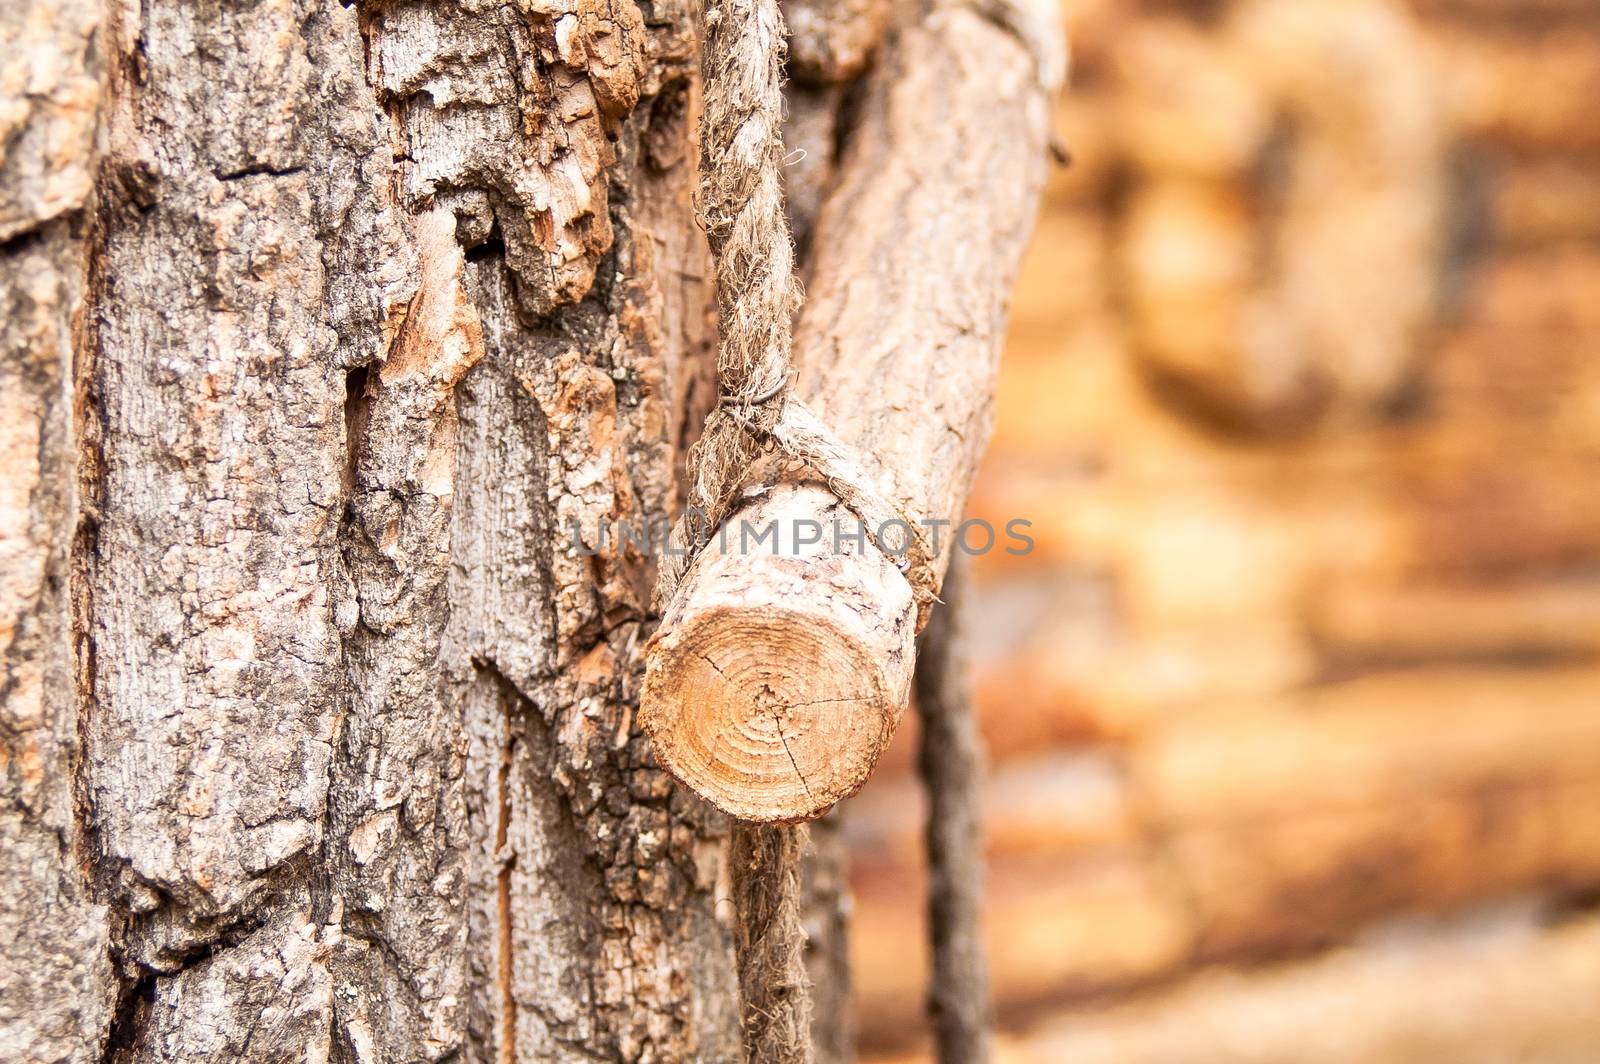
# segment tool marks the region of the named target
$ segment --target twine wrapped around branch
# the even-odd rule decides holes
[[[791,326],[798,300],[781,196],[783,27],[776,0],[706,0],[700,210],[712,251],[723,334],[718,363],[719,401],[689,459],[688,498],[694,522],[680,522],[661,568],[656,601],[665,623],[650,641],[638,716],[659,761],[685,786],[734,816],[771,825],[812,819],[861,786],[899,722],[911,682],[912,637],[935,601],[937,564],[916,518],[958,513],[986,437],[1005,300],[1042,185],[1050,100],[1061,71],[1053,24],[1043,33],[1051,0],[979,0],[910,10],[891,41],[897,57],[865,83],[860,129],[841,161],[839,184],[819,217],[818,288],[823,302],[804,322],[827,376],[810,382],[858,454],[798,400],[790,366]],[[760,1060],[807,1060],[806,987],[797,967],[803,947],[793,862],[804,837],[794,828],[735,823],[733,868],[740,915],[739,961],[748,1046]],[[706,544],[738,512],[759,520],[834,521],[842,508],[861,518],[872,543],[815,554],[769,558]],[[909,550],[880,541],[887,526],[911,533]],[[893,469],[896,495],[889,499],[871,474]],[[810,477],[788,477],[794,466],[809,467]],[[767,491],[746,492],[759,474]]]
[[[695,555],[730,513],[760,455],[772,449],[819,474],[873,536],[889,522],[898,522],[912,534],[901,565],[923,609],[935,600],[937,581],[931,552],[917,527],[873,485],[849,450],[792,393],[791,328],[801,300],[783,202],[782,89],[785,31],[777,0],[707,0],[701,61],[705,95],[701,133],[699,213],[714,263],[721,338],[717,369],[719,399],[689,457],[688,510],[673,532],[682,549],[663,557],[656,592],[656,606],[665,612]],[[737,946],[747,1052],[752,1061],[804,1064],[812,1059],[810,1040],[811,992],[805,969],[798,868],[806,830],[803,826],[739,824],[734,825],[731,856],[739,924]]]
[[[858,516],[877,547],[897,557],[918,601],[920,624],[936,597],[938,580],[924,529],[883,494],[848,447],[793,394],[790,327],[802,301],[782,196],[782,67],[786,49],[783,20],[776,0],[707,0],[702,53],[705,103],[701,127],[699,217],[713,257],[721,337],[717,370],[719,399],[689,457],[688,519],[680,519],[672,533],[679,550],[665,552],[655,592],[657,610],[665,612],[694,557],[733,509],[757,458],[772,449],[821,476],[833,493]],[[910,543],[883,543],[876,536],[891,523],[909,533]]]

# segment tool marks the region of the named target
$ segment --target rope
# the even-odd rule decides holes
[[[735,821],[730,846],[735,908],[738,916],[735,937],[747,1061],[757,1064],[810,1064],[814,1060],[811,1039],[812,991],[804,960],[806,938],[802,922],[802,904],[799,868],[808,835],[805,825],[766,825]]]
[[[700,220],[713,256],[721,335],[717,372],[720,397],[690,455],[689,512],[701,515],[696,528],[681,520],[674,536],[692,549],[663,559],[656,593],[659,606],[672,601],[689,561],[731,509],[753,463],[773,441],[791,398],[791,323],[802,299],[793,268],[793,250],[784,212],[781,173],[782,69],[786,34],[777,0],[707,0],[702,58],[705,99],[701,130]],[[730,848],[737,925],[736,950],[747,1060],[764,1064],[811,1064],[811,988],[805,969],[799,881],[800,827],[734,823]]]
[[[707,0],[702,58],[704,106],[701,128],[699,218],[713,257],[721,334],[717,371],[720,396],[689,456],[690,476],[686,516],[675,525],[672,538],[681,549],[664,553],[654,597],[661,613],[671,603],[694,557],[732,511],[758,457],[772,449],[819,474],[839,500],[857,515],[874,544],[897,561],[915,593],[920,626],[937,596],[937,580],[925,530],[882,494],[851,451],[792,392],[791,325],[801,300],[783,202],[782,69],[786,48],[784,27],[777,0]],[[893,542],[881,534],[890,525],[911,542]]]
[[[791,326],[801,301],[783,199],[782,72],[787,42],[778,0],[706,0],[702,64],[704,107],[701,128],[699,215],[713,258],[721,337],[717,368],[719,398],[689,456],[688,508],[672,532],[679,550],[666,552],[661,562],[654,604],[665,615],[691,562],[731,512],[762,454],[774,450],[820,475],[840,501],[855,513],[879,549],[898,560],[917,601],[919,626],[936,600],[937,581],[924,530],[879,491],[856,457],[793,393]],[[805,827],[734,823],[730,854],[738,925],[736,944],[747,1056],[761,1064],[811,1064],[811,987],[805,969],[799,869]],[[882,531],[893,521],[910,543],[885,543]]]

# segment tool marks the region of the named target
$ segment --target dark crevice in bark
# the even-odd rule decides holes
[[[496,235],[492,235],[479,243],[466,247],[464,254],[467,261],[473,263],[491,259],[503,259],[506,249],[504,240]]]
[[[92,761],[90,732],[98,678],[98,652],[95,636],[94,572],[99,552],[100,517],[105,495],[104,420],[99,362],[101,353],[100,315],[107,288],[106,238],[115,216],[105,197],[107,167],[103,167],[98,185],[99,205],[91,214],[84,245],[84,287],[81,306],[75,318],[72,340],[72,425],[76,478],[76,509],[67,570],[74,674],[75,734],[71,763],[77,867],[90,897],[111,902],[115,894],[112,876],[104,861],[89,773]],[[114,963],[111,970],[119,1000],[126,999],[134,989]],[[111,919],[113,959],[121,943],[117,918]],[[116,1014],[120,1021],[124,1011],[119,1007]]]
[[[343,485],[347,501],[346,508],[348,513],[350,498],[355,489],[362,442],[365,437],[370,414],[372,398],[369,392],[369,367],[361,364],[349,370],[346,375],[344,411],[345,439],[347,451]]]
[[[504,719],[504,738],[497,770],[497,812],[494,833],[494,854],[500,865],[496,876],[499,962],[498,972],[501,1001],[501,1059],[508,1064],[514,1064],[516,1056],[517,1007],[514,992],[514,931],[512,921],[512,866],[515,854],[506,852],[512,809],[509,787],[516,749],[516,736],[509,711]]]
[[[841,160],[846,157],[851,140],[860,124],[862,112],[867,96],[866,79],[857,79],[846,87],[841,95],[834,127],[832,154],[833,160]]]
[[[138,979],[122,986],[101,1057],[101,1064],[116,1064],[131,1059],[150,1016],[151,1007],[155,998],[157,975],[152,972],[148,972]]]
[[[257,176],[280,177],[296,175],[305,172],[305,167],[297,165],[278,167],[267,164],[255,164],[231,170],[213,170],[213,176],[218,180],[224,182],[235,181]]]
[[[40,244],[45,240],[47,232],[58,219],[50,218],[27,226],[0,240],[0,256],[6,256],[20,254]]]

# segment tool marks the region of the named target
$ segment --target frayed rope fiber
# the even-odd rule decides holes
[[[813,1057],[811,1038],[812,994],[804,959],[806,939],[802,921],[800,862],[809,837],[805,825],[768,825],[737,821],[733,825],[730,855],[737,922],[735,932],[746,1056],[752,1064],[811,1064]]]

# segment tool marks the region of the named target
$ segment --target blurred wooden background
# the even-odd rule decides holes
[[[1589,0],[1252,0],[1200,3],[1066,0],[1075,75],[1058,124],[1075,162],[1057,174],[1016,299],[995,440],[971,516],[1032,519],[1033,554],[980,558],[975,616],[982,721],[993,767],[987,794],[990,944],[1005,1059],[1044,1062],[1594,1062],[1600,1053],[1600,572],[1600,6]],[[867,1059],[923,1060],[919,805],[905,732],[876,780],[844,813],[853,862],[856,1023]]]

